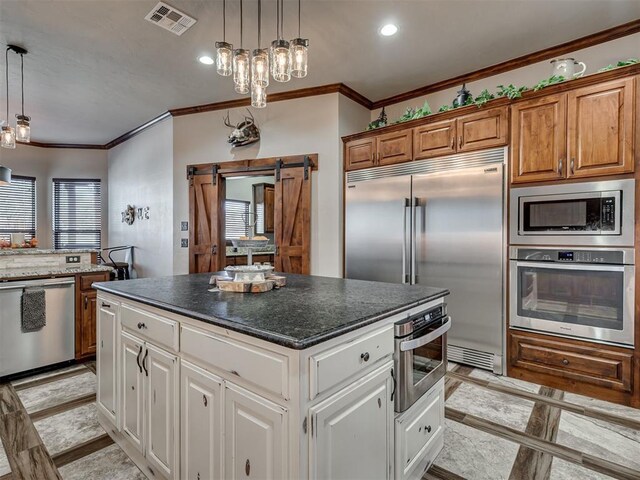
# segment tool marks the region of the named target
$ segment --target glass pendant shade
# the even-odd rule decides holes
[[[307,76],[308,56],[308,47],[309,43],[308,39],[297,38],[290,41],[291,65],[291,76],[298,78],[303,78]]]
[[[30,142],[30,117],[22,115],[17,115],[16,136],[16,140],[21,142],[28,143]]]
[[[251,87],[251,105],[255,108],[265,108],[267,103],[267,98],[266,87],[255,83],[253,83]]]
[[[271,71],[273,79],[279,82],[288,82],[291,78],[291,55],[289,42],[284,40],[274,40],[271,45]]]
[[[226,42],[216,42],[216,70],[219,75],[224,76],[228,76],[232,75],[233,71],[233,46]]]
[[[3,185],[7,185],[11,184],[11,174],[12,172],[10,168],[6,167],[0,165],[0,186]]]
[[[0,147],[13,149],[16,148],[16,140],[15,131],[12,127],[8,125],[1,126],[0,137]]]
[[[267,87],[269,84],[269,55],[266,49],[254,49],[251,61],[251,81],[252,85],[258,85],[262,87]]]
[[[235,91],[241,94],[245,94],[249,93],[250,81],[250,58],[249,51],[245,49],[237,49],[234,51],[233,62],[233,78],[235,86]]]

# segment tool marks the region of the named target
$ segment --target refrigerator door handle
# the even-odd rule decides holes
[[[409,225],[411,220],[409,217],[409,222],[407,222],[407,216],[411,217],[411,198],[405,198],[404,201],[403,224],[403,233],[402,256],[402,283],[405,284],[410,283],[410,273],[409,273],[411,266],[409,260],[407,244],[410,237],[410,231],[408,232]]]
[[[420,206],[420,199],[417,197],[413,197],[412,202],[412,223],[411,246],[411,268],[410,266],[411,273],[411,284],[417,284],[417,276],[416,271],[417,267],[416,256],[417,230],[417,211]]]

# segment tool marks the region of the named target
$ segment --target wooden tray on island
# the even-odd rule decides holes
[[[286,277],[275,275],[267,275],[264,281],[248,282],[241,282],[232,280],[228,277],[218,276],[214,276],[215,284],[219,290],[224,291],[240,293],[263,293],[268,291],[286,286]]]

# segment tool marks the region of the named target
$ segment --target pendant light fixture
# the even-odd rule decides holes
[[[277,10],[277,39],[271,43],[271,71],[273,79],[279,82],[288,82],[291,78],[291,55],[289,42],[283,39],[283,0],[276,0]]]
[[[215,43],[216,51],[216,69],[218,74],[222,76],[230,76],[233,72],[232,62],[233,52],[233,48],[232,44],[226,42],[226,0],[223,0],[223,41]]]
[[[308,39],[301,38],[301,0],[298,0],[298,37],[290,41],[291,67],[291,76],[298,78],[303,78],[307,76],[308,58],[308,49],[309,43]]]
[[[234,51],[233,60],[233,76],[236,93],[245,94],[249,93],[250,85],[250,51],[243,48],[243,0],[240,0],[240,48]]]
[[[16,115],[17,120],[16,125],[16,140],[21,142],[28,143],[30,142],[30,117],[24,114],[24,55],[28,52],[26,50],[18,52],[21,58],[21,114]]]
[[[5,64],[6,96],[6,120],[0,130],[0,147],[14,149],[16,146],[15,130],[9,125],[9,85],[8,62],[8,56],[11,46],[8,46],[5,53]]]
[[[269,55],[267,50],[262,48],[261,29],[261,24],[262,0],[258,0],[258,48],[253,51],[251,62],[252,66],[251,73],[251,78],[252,84],[258,85],[262,87],[267,87],[269,84]]]

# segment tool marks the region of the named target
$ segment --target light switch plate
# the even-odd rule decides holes
[[[188,244],[189,240],[185,238],[184,238],[182,239],[181,240],[181,247],[184,248],[188,248],[189,245]]]
[[[181,231],[188,231],[188,222],[186,221],[182,221],[181,224]]]

